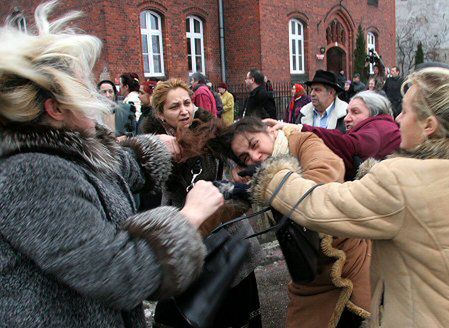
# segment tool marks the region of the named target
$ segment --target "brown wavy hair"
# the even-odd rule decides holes
[[[162,82],[158,83],[156,87],[153,92],[152,101],[151,99],[151,104],[155,111],[159,113],[163,113],[163,107],[166,101],[169,91],[179,88],[181,88],[188,92],[190,97],[192,96],[192,92],[188,86],[187,83],[180,79],[175,78]]]

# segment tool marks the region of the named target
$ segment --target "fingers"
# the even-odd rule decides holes
[[[159,134],[161,135],[157,135],[157,136],[165,145],[167,149],[172,155],[172,157],[176,159],[180,154],[180,148],[178,143],[175,137],[173,136],[168,135],[164,134]]]
[[[220,207],[224,204],[224,198],[221,192],[210,182],[199,180],[187,195],[185,205],[181,212],[194,226],[198,227]]]
[[[270,118],[265,119],[261,120],[268,126],[272,127],[276,125],[278,122],[277,120]]]
[[[120,136],[116,138],[116,142],[120,143],[121,142],[125,141],[128,137],[125,135],[121,135],[123,136]]]
[[[245,184],[249,182],[250,181],[250,177],[243,177],[239,175],[239,171],[240,172],[244,170],[244,168],[238,166],[234,168],[231,171],[232,180],[237,183],[241,183]]]

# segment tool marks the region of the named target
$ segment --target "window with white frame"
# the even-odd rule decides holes
[[[295,19],[291,19],[289,23],[289,38],[290,60],[290,74],[300,74],[305,72],[304,63],[304,31],[303,24],[299,20]]]
[[[151,77],[164,76],[163,42],[162,37],[162,28],[161,17],[156,13],[152,11],[143,11],[140,15],[142,52],[144,67],[144,77]]]
[[[369,54],[369,51],[372,50],[376,51],[376,38],[374,33],[370,32],[368,32],[367,35],[367,54]],[[373,69],[373,65],[374,64],[370,63],[370,74],[372,74],[374,73]]]
[[[201,20],[197,17],[193,16],[189,16],[186,20],[186,29],[187,45],[188,65],[189,73],[200,72],[205,74],[204,43],[203,28],[203,24]]]

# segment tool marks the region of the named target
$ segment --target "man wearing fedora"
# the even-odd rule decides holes
[[[337,82],[337,78],[334,73],[322,70],[317,70],[313,79],[304,83],[311,88],[311,102],[303,107],[296,123],[306,124],[308,125],[330,129],[338,129],[344,132],[346,131],[344,121],[344,117],[346,116],[348,103],[341,100],[336,96],[339,92],[343,91]]]

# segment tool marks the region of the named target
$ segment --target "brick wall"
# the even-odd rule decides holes
[[[294,77],[290,75],[288,21],[293,18],[300,20],[304,25],[305,42],[305,58],[306,74],[301,78],[313,77],[314,72],[318,69],[327,69],[326,55],[323,60],[318,60],[315,55],[319,53],[320,47],[326,47],[327,51],[332,45],[326,43],[326,28],[332,20],[337,19],[345,28],[347,40],[345,45],[341,45],[347,54],[345,72],[353,73],[352,64],[352,55],[354,50],[357,28],[359,24],[367,31],[374,31],[377,35],[377,51],[382,57],[387,66],[395,66],[395,4],[393,0],[387,1],[379,1],[379,7],[368,6],[366,0],[344,0],[341,5],[331,4],[327,1],[310,1],[288,0],[280,1],[260,0],[261,21],[262,67],[264,73],[273,81],[289,81]]]
[[[346,64],[345,71],[352,73],[352,54],[355,43],[356,31],[359,24],[368,31],[374,32],[377,36],[377,50],[387,66],[395,65],[395,0],[382,0],[377,7],[367,5],[367,0],[343,0],[339,6],[338,1],[311,1],[289,0],[278,1],[264,0],[224,0],[227,83],[242,83],[249,68],[261,68],[272,81],[304,80],[313,76],[315,69],[327,69],[326,55],[323,61],[316,58],[320,47],[326,47],[327,52],[333,45],[326,42],[326,28],[335,18],[344,26],[346,33],[346,44],[340,45],[346,52]],[[99,37],[104,43],[103,53],[94,70],[96,78],[104,77],[117,78],[123,71],[137,72],[143,79],[143,66],[141,50],[139,13],[144,10],[153,10],[162,17],[164,59],[165,73],[166,77],[179,77],[187,79],[188,75],[185,20],[188,15],[195,15],[204,22],[204,44],[206,64],[206,74],[215,84],[221,80],[221,69],[219,39],[218,0],[212,0],[143,0],[103,0],[99,1],[85,0],[63,0],[57,10],[64,13],[69,9],[81,9],[87,16],[77,23],[84,30]],[[291,18],[299,19],[304,25],[305,44],[305,74],[290,75],[288,23]],[[5,17],[15,7],[20,8],[27,17],[32,17],[33,10],[40,1],[32,0],[12,0],[0,8],[0,19]]]

